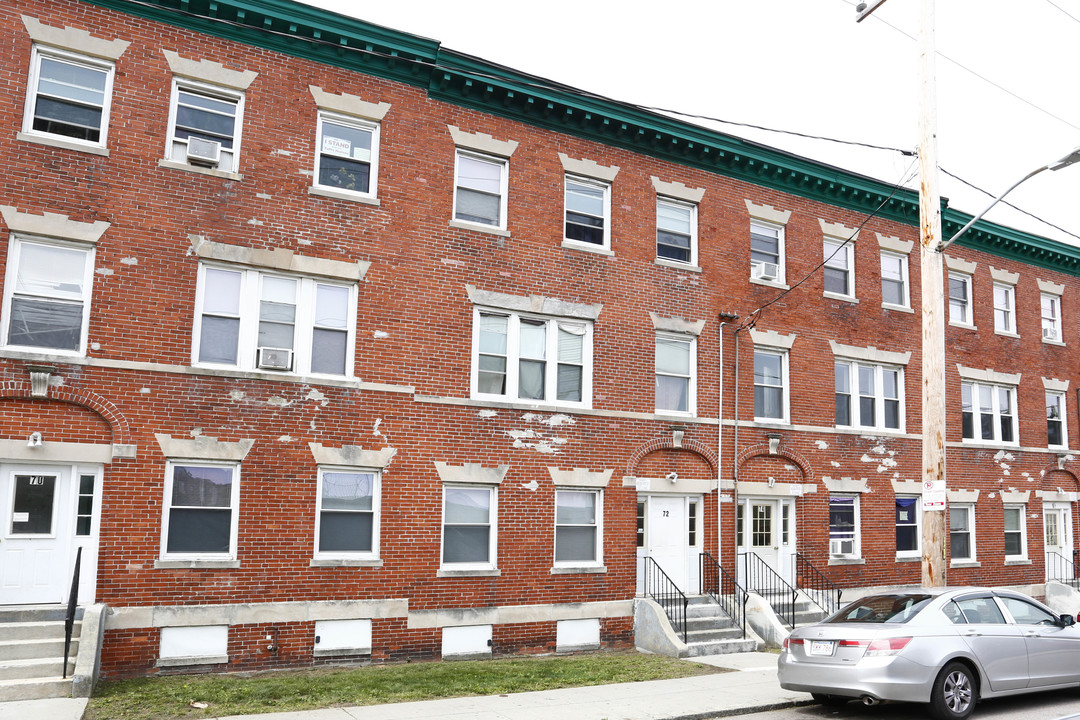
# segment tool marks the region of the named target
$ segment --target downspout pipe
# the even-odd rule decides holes
[[[722,522],[722,504],[720,500],[723,471],[723,444],[724,390],[724,329],[727,323],[738,319],[738,315],[733,313],[719,313],[718,343],[719,345],[718,366],[717,457],[717,561],[722,562],[723,533]],[[736,385],[736,399],[737,397],[737,383]]]

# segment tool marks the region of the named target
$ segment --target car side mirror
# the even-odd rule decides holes
[[[1059,616],[1057,624],[1061,627],[1067,627],[1075,625],[1076,621],[1073,615],[1065,614],[1060,616]]]

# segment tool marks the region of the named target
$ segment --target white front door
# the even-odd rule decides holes
[[[72,534],[71,521],[71,467],[56,466],[0,465],[0,583],[0,604],[58,603],[63,601],[70,580],[69,561]]]
[[[1073,542],[1071,528],[1071,516],[1070,503],[1049,502],[1044,505],[1044,522],[1047,580],[1073,578]]]
[[[760,498],[747,498],[740,501],[737,519],[737,537],[739,554],[753,553],[788,583],[792,582],[791,566],[795,547],[794,500],[789,498],[764,497]],[[745,584],[745,557],[736,564],[740,584]]]
[[[690,581],[687,498],[680,496],[650,496],[647,501],[647,523],[646,527],[647,555],[652,558],[683,593],[689,592]]]

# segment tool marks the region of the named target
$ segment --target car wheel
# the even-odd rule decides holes
[[[822,705],[829,707],[837,707],[845,705],[853,698],[848,698],[850,697],[821,693],[810,693],[814,701]]]
[[[959,662],[953,662],[946,665],[937,676],[931,693],[930,714],[938,720],[963,720],[972,714],[976,701],[976,682],[975,677],[969,667]]]

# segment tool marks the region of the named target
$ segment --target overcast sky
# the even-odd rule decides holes
[[[541,3],[516,3],[503,0],[407,0],[395,3],[359,3],[354,0],[306,0],[311,4],[441,42],[445,47],[625,102],[780,130],[913,150],[918,143],[918,33],[920,0],[888,0],[865,22],[855,23],[854,0],[690,0],[668,3],[597,0],[547,0]],[[992,194],[984,195],[941,173],[940,186],[951,207],[974,214],[1023,175],[1080,147],[1080,96],[1075,78],[1080,67],[1080,0],[938,0],[936,11],[939,161],[941,168]],[[909,176],[908,187],[918,187],[913,160],[893,152],[860,148],[728,125],[712,127],[892,183]],[[1013,191],[1006,199],[1028,212],[1080,236],[1080,164],[1057,172],[1044,172]],[[1000,204],[986,217],[997,222],[1080,246],[1080,240]]]

